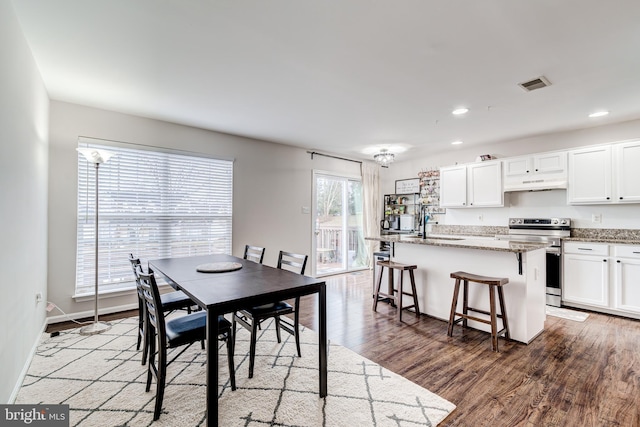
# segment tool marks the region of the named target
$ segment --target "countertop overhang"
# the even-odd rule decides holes
[[[518,253],[522,253],[545,248],[551,245],[547,243],[521,242],[516,242],[471,236],[427,234],[426,239],[416,235],[388,235],[373,237],[366,237],[365,240],[382,241],[393,243],[411,244],[460,248],[484,250]]]

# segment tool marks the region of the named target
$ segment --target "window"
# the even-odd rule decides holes
[[[129,253],[147,259],[211,254],[215,253],[232,254],[232,203],[233,161],[175,152],[154,151],[117,145],[104,145],[104,141],[81,138],[80,146],[107,149],[117,154],[99,167],[99,257],[98,280],[100,293],[134,287],[133,276],[128,258]],[[93,294],[95,283],[95,165],[88,162],[83,155],[78,154],[78,188],[76,296]]]

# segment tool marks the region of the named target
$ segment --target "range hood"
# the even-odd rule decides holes
[[[567,189],[567,182],[566,178],[550,177],[526,177],[529,179],[523,179],[518,181],[512,180],[504,183],[504,192],[529,191],[538,191],[558,189]]]

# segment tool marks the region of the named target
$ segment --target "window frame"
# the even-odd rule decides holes
[[[136,288],[128,258],[129,252],[144,259],[149,259],[218,253],[231,254],[233,231],[233,189],[234,159],[193,152],[86,137],[79,137],[77,146],[101,148],[118,153],[111,160],[99,166],[99,297],[120,296]],[[78,153],[76,224],[76,276],[73,299],[81,301],[95,295],[95,166]]]

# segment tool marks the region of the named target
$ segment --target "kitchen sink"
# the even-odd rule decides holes
[[[432,240],[450,240],[455,241],[460,240],[464,240],[464,238],[457,237],[439,236],[433,236],[427,235],[425,239]],[[402,239],[412,240],[415,239],[423,239],[421,235],[409,235],[407,236],[403,236]]]

